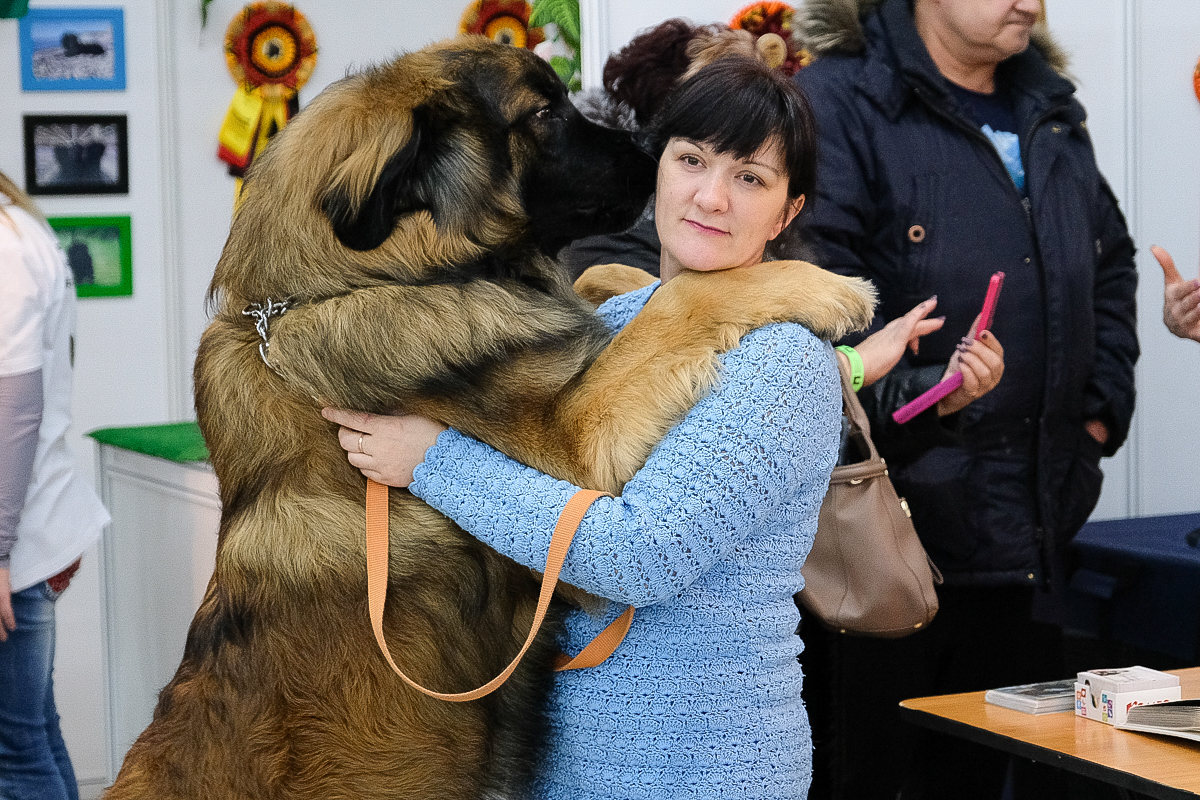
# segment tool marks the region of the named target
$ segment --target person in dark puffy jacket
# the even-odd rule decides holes
[[[1054,623],[1066,571],[1064,547],[1091,514],[1101,488],[1100,457],[1115,453],[1127,436],[1134,405],[1134,367],[1139,351],[1136,335],[1134,247],[1112,193],[1097,167],[1082,107],[1075,99],[1058,50],[1035,22],[1042,9],[1039,0],[807,0],[800,29],[817,60],[795,77],[814,105],[819,133],[819,190],[805,228],[807,258],[828,269],[871,279],[879,290],[878,326],[933,294],[947,322],[884,379],[860,393],[897,490],[906,497],[923,544],[946,579],[939,591],[941,611],[928,630],[891,642],[804,633],[817,762],[812,797],[996,797],[1005,778],[1004,757],[967,743],[918,737],[897,718],[896,702],[905,697],[982,689],[1062,676],[1061,637]],[[1005,347],[1006,373],[994,391],[953,415],[935,407],[903,426],[890,413],[935,384],[982,305],[990,275],[999,270],[1007,275],[992,328]]]

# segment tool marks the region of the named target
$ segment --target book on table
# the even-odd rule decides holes
[[[1075,699],[1075,679],[1066,679],[1055,681],[1043,682],[998,688],[987,691],[984,697],[986,702],[1014,710],[1034,714],[1052,713],[1074,709]]]
[[[1138,706],[1129,709],[1126,721],[1115,726],[1119,729],[1175,736],[1200,741],[1200,699],[1193,699]]]

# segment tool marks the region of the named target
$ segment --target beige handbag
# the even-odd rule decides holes
[[[886,464],[873,445],[866,416],[846,374],[842,372],[843,413],[849,422],[849,442],[856,445],[866,460],[834,468],[822,506],[814,545],[802,569],[805,587],[796,597],[801,606],[827,626],[841,633],[897,639],[924,628],[938,612],[938,600],[934,585],[943,579],[918,539],[906,502],[898,497],[888,475]]]

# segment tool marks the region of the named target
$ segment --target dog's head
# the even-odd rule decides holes
[[[323,92],[279,134],[250,171],[243,202],[213,288],[234,289],[241,295],[306,294],[330,290],[315,283],[363,285],[363,280],[440,280],[430,271],[533,245],[548,254],[575,238],[625,228],[637,218],[654,186],[655,163],[626,133],[604,129],[585,119],[570,102],[564,87],[549,65],[526,50],[499,45],[481,37],[462,37],[412,53],[338,82]],[[291,251],[312,269],[333,274],[297,276],[276,251]],[[260,278],[234,274],[224,266],[228,258],[260,274]],[[248,249],[240,255],[230,250],[237,238]]]

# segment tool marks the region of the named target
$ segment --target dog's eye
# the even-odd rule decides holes
[[[538,110],[534,115],[538,119],[544,120],[548,119],[552,117],[552,109],[548,106]]]

